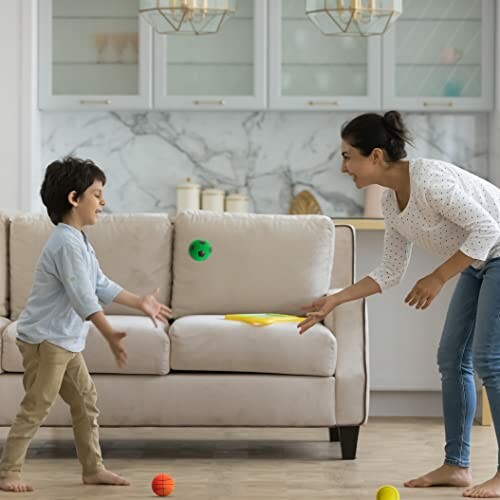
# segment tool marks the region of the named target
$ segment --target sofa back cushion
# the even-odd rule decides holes
[[[10,222],[8,216],[0,214],[0,317],[5,317],[9,315],[9,306],[8,302],[9,298],[8,281],[8,240],[9,224]]]
[[[160,288],[159,300],[168,305],[170,298],[172,231],[172,225],[168,216],[163,214],[122,214],[118,215],[102,215],[95,226],[86,227],[85,231],[95,251],[102,270],[110,278],[131,292],[142,294]],[[12,318],[17,319],[25,304],[31,290],[34,270],[43,247],[54,227],[47,216],[35,214],[15,216],[11,223],[10,246],[10,277]],[[105,308],[107,314],[141,314],[140,312],[113,303]]]
[[[331,219],[325,216],[313,215],[304,216],[219,213],[199,211],[186,211],[175,217],[172,304],[175,317],[197,314],[212,314],[269,312],[289,314],[300,314],[302,305],[322,295],[329,289],[334,255],[335,228]],[[197,261],[190,257],[189,248],[193,240],[207,240],[212,245],[213,253],[207,260]]]

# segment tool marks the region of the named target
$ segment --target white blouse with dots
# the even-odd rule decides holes
[[[368,275],[379,285],[382,291],[398,284],[405,274],[410,258],[413,243],[438,255],[448,258],[459,250],[465,254],[475,259],[474,267],[480,268],[486,259],[500,256],[500,189],[489,182],[447,162],[428,159],[410,159],[409,171],[411,188],[409,201],[402,212],[398,205],[395,191],[388,189],[384,192],[382,204],[386,227],[382,263]]]

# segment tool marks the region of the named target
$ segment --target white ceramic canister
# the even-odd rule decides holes
[[[226,212],[248,213],[248,196],[244,194],[234,193],[227,196],[225,200],[225,208]]]
[[[383,218],[382,205],[382,199],[385,188],[381,186],[376,184],[372,184],[367,187],[365,191],[365,196],[364,217],[371,218]]]
[[[217,189],[204,189],[202,192],[202,210],[205,210],[217,212],[224,212],[224,191]]]
[[[187,178],[186,183],[180,184],[177,187],[177,214],[183,210],[200,210],[200,185],[191,182],[191,178]]]

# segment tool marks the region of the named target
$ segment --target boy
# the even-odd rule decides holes
[[[41,189],[42,200],[55,227],[43,250],[35,271],[32,291],[18,322],[17,344],[23,357],[24,372],[23,383],[26,392],[7,439],[0,464],[0,490],[18,492],[33,491],[32,486],[21,479],[21,471],[30,441],[48,414],[58,395],[70,406],[77,454],[83,468],[82,479],[84,484],[130,485],[127,480],[105,469],[99,444],[95,387],[81,353],[84,348],[90,320],[107,340],[118,365],[124,367],[127,361],[127,354],[122,342],[127,333],[114,331],[105,316],[98,301],[106,304],[115,302],[139,309],[151,318],[157,327],[156,319],[166,323],[171,315],[170,309],[157,301],[153,293],[140,297],[125,290],[107,278],[101,271],[93,250],[81,228],[95,223],[104,206],[103,189],[106,179],[104,173],[91,161],[69,157],[49,164]]]

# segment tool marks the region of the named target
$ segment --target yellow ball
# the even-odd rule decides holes
[[[385,486],[380,487],[378,491],[377,490],[376,500],[400,500],[400,494],[398,490],[398,489],[393,486],[389,485],[385,485]]]

